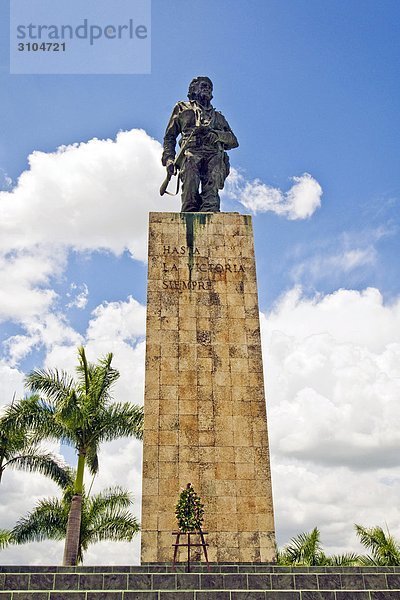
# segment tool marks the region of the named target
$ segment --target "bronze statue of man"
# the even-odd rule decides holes
[[[182,205],[181,212],[220,212],[220,201],[218,190],[223,189],[225,180],[230,171],[229,159],[226,151],[239,146],[238,142],[228,123],[222,114],[214,109],[211,103],[213,86],[211,80],[207,77],[197,77],[190,82],[188,94],[189,101],[180,101],[175,105],[165,133],[162,159],[162,163],[167,169],[166,183],[160,188],[160,194],[164,193],[171,175],[179,173],[179,177],[182,183]],[[177,156],[175,150],[177,138],[181,134],[179,142],[180,150]]]

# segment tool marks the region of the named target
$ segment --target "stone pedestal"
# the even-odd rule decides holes
[[[275,555],[274,527],[259,321],[259,314],[251,217],[234,213],[150,213],[147,319],[142,521],[142,562],[172,561],[173,552],[171,532],[177,528],[174,510],[181,489],[190,481],[205,504],[204,529],[208,531],[210,561],[259,562],[272,561]]]

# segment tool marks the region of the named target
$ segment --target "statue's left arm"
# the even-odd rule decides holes
[[[238,141],[235,135],[231,129],[226,119],[221,113],[217,113],[218,117],[217,125],[217,129],[214,130],[218,137],[218,141],[222,143],[225,150],[229,150],[238,147],[239,145]]]

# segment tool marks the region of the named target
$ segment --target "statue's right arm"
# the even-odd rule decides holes
[[[179,120],[180,107],[178,102],[174,108],[165,132],[163,147],[164,148],[162,156],[162,163],[165,167],[168,161],[174,160],[175,156],[175,152],[176,142],[178,136],[181,132]]]

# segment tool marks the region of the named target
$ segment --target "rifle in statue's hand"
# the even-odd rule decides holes
[[[174,196],[178,194],[179,190],[179,183],[180,183],[178,171],[179,171],[182,165],[185,154],[186,149],[194,134],[197,130],[199,129],[195,127],[190,134],[186,141],[182,145],[178,153],[175,158],[173,163],[174,169],[172,170],[167,167],[167,174],[160,188],[160,195],[168,194]],[[177,188],[175,193],[168,192],[167,188],[172,176],[178,174]]]
[[[167,174],[162,184],[161,184],[159,192],[161,196],[165,194],[166,192],[169,196],[171,193],[167,191],[167,188],[171,179],[172,175],[175,174],[175,168],[174,171],[167,169]],[[178,187],[179,185],[179,179],[178,181]],[[177,194],[172,194],[172,195],[176,195]],[[178,193],[178,189],[177,192],[175,193]]]

